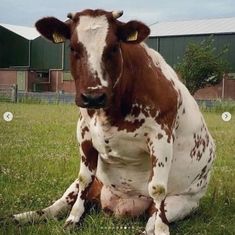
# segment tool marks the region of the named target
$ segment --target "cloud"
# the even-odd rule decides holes
[[[224,1],[216,0],[190,0],[192,1],[184,0],[179,0],[175,1],[167,0],[147,0],[149,1],[137,0],[133,1],[129,0],[124,1],[116,0],[96,0],[98,1],[90,0],[39,0],[35,1],[31,0],[0,0],[0,7],[1,11],[0,18],[0,23],[6,23],[32,26],[36,20],[44,16],[55,16],[64,20],[68,12],[77,11],[88,8],[101,8],[109,10],[124,10],[123,20],[138,19],[150,24],[157,21],[168,21],[191,19],[227,17],[235,16],[235,8],[230,6],[234,6],[234,0],[222,0]]]

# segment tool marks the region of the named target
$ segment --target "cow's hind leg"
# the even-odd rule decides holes
[[[160,206],[160,210],[158,211],[154,208],[154,204],[149,210],[150,217],[147,223],[145,231],[143,234],[150,235],[154,235],[156,234],[155,221],[156,217],[156,213],[159,213],[159,215],[163,223],[168,225],[170,223],[184,218],[188,215],[194,210],[198,207],[200,198],[202,197],[202,194],[191,195],[187,194],[185,195],[184,195],[167,196]]]
[[[14,221],[20,224],[40,222],[49,219],[56,218],[66,213],[71,209],[77,198],[78,193],[79,189],[79,184],[78,180],[75,180],[65,192],[62,197],[53,203],[52,205],[41,210],[31,211],[13,215],[13,217]],[[95,179],[93,183],[90,188],[90,189],[87,194],[88,203],[89,202],[95,202],[99,203],[99,199],[100,193],[102,187],[101,183],[96,180]]]

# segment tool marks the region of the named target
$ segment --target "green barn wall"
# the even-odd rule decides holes
[[[62,44],[55,44],[47,40],[42,37],[37,37],[39,38],[34,39],[31,44],[31,68],[37,70],[38,70],[61,69],[62,67]]]
[[[64,45],[64,53],[65,51],[64,56],[64,70],[66,71],[70,71],[70,45],[69,47],[70,43],[69,41],[66,41]]]
[[[151,47],[160,52],[167,62],[172,66],[176,65],[182,58],[185,52],[185,50],[188,44],[193,42],[194,43],[199,43],[203,40],[209,37],[207,36],[209,35],[194,35],[190,36],[180,36],[158,37],[152,37],[147,40],[147,44]],[[223,57],[229,62],[230,70],[231,72],[235,72],[235,34],[225,35],[227,34],[223,34],[219,35],[214,35],[214,40],[215,38],[214,44],[217,49],[219,51],[223,49],[226,44],[229,48],[228,53]]]
[[[26,39],[4,28],[4,27],[0,26],[0,68],[7,68],[17,66],[28,66],[29,64],[29,41]]]

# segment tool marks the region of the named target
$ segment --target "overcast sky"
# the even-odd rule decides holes
[[[137,19],[149,24],[151,24],[157,21],[172,21],[179,20],[202,19],[230,17],[235,17],[235,0],[0,0],[0,23],[28,26],[33,26],[38,19],[45,16],[55,16],[62,20],[66,19],[67,12],[74,12],[89,8],[94,9],[98,8],[110,10],[124,10],[123,21],[126,21],[132,19]]]

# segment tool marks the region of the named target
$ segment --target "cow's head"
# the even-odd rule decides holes
[[[145,39],[149,34],[150,31],[148,27],[142,23],[137,21],[130,21],[127,23],[123,23],[117,20],[124,12],[108,12],[101,10],[86,10],[78,13],[69,13],[68,16],[69,20],[63,22],[53,17],[44,18],[36,22],[36,28],[43,36],[55,43],[59,43],[63,42],[67,39],[70,40],[71,55],[70,56],[71,72],[75,81],[76,89],[76,104],[81,107],[90,108],[103,108],[108,107],[111,102],[113,93],[113,89],[117,84],[123,72],[123,58],[121,48],[121,42],[133,44],[139,43]]]

